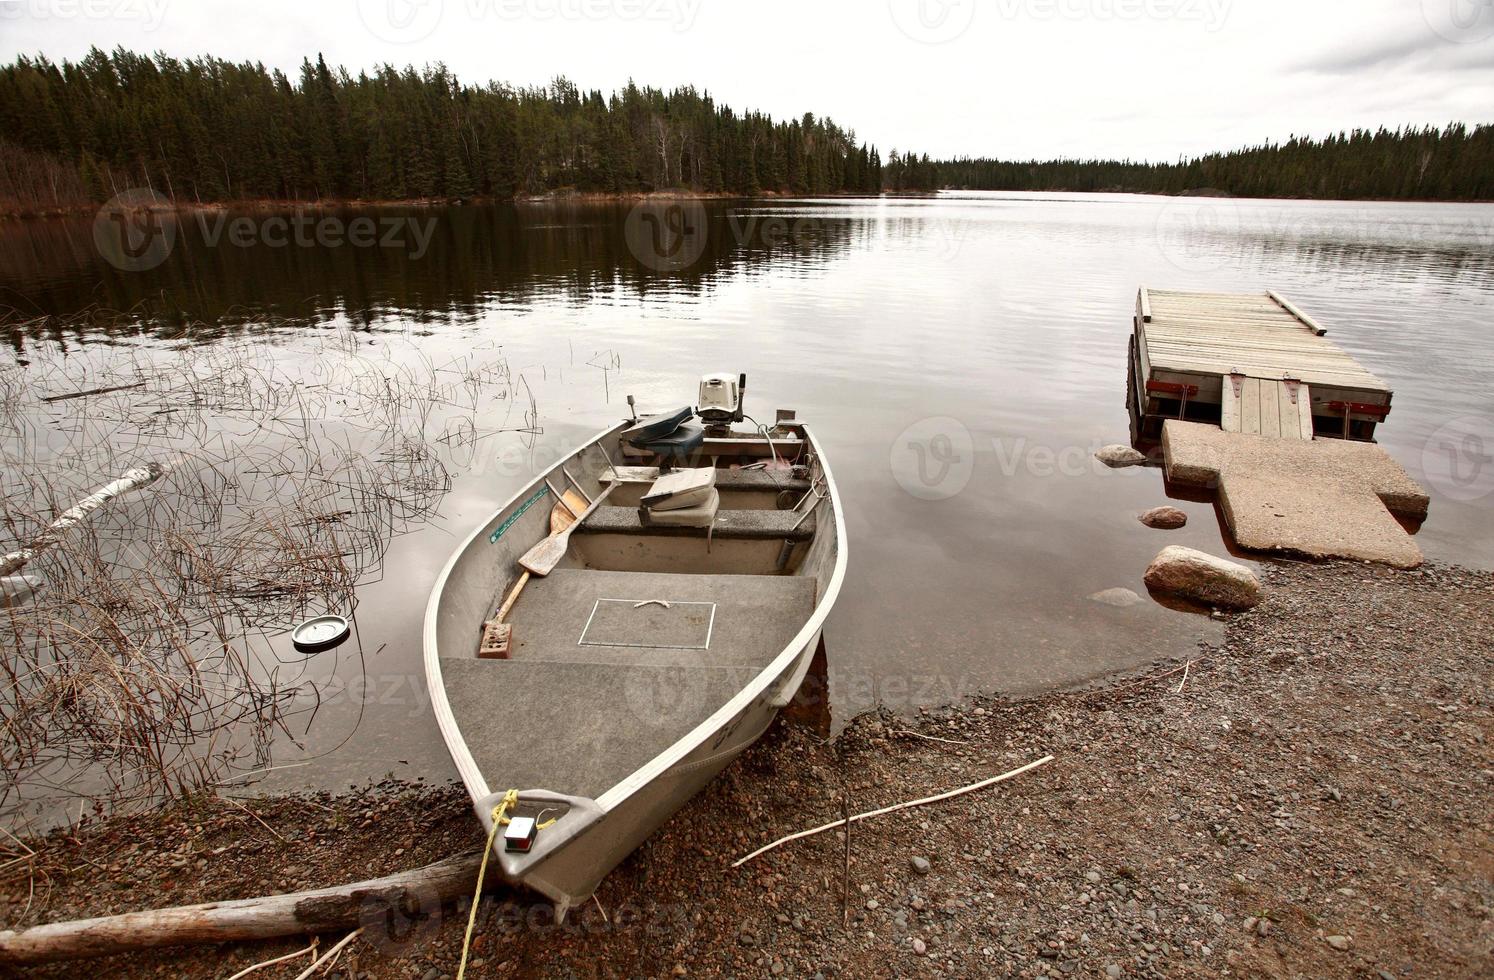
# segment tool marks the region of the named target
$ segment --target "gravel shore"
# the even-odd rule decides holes
[[[1412,573],[1359,564],[1277,565],[1267,571],[1268,600],[1254,611],[1229,617],[1223,647],[1200,647],[1196,658],[1089,689],[1015,701],[978,699],[912,716],[865,715],[831,743],[780,724],[605,881],[596,901],[556,927],[544,906],[518,894],[485,900],[469,976],[1137,976],[1466,977],[1494,975],[1494,702],[1494,574],[1432,565]],[[417,866],[480,845],[478,826],[457,788],[383,785],[343,796],[198,801],[166,812],[89,824],[14,848],[0,897],[7,926],[330,885]],[[455,975],[467,910],[451,907],[438,919],[371,928],[343,953],[331,976],[433,979]],[[249,965],[307,945],[283,941],[172,951],[34,969],[33,976],[230,976]],[[780,836],[842,817],[969,784],[1052,753],[1054,762],[994,788],[872,820],[786,845],[734,870],[731,861]],[[293,977],[311,961],[306,958],[255,972],[254,977]]]

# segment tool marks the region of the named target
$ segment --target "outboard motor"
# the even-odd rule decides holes
[[[734,377],[727,374],[707,374],[700,380],[697,412],[703,422],[711,428],[725,428],[744,419],[743,402],[746,385],[746,373]]]

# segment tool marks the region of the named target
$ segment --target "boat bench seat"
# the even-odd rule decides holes
[[[809,480],[792,476],[787,472],[771,473],[765,470],[722,469],[718,473],[716,484],[717,489],[747,491],[755,490],[766,491],[775,491],[788,490],[801,495],[808,491],[811,485]]]
[[[720,509],[715,519],[713,535],[715,539],[810,541],[815,535],[817,515],[789,511]],[[706,534],[705,529],[698,528],[645,524],[636,508],[603,505],[597,508],[575,531],[579,534],[613,534],[698,537]]]
[[[717,471],[715,486],[720,491],[789,491],[801,495],[809,490],[811,485],[809,480],[791,476],[785,472],[772,473],[759,469],[734,469],[724,468]],[[660,475],[659,467],[619,467],[615,473],[622,482],[652,484]],[[604,469],[599,477],[604,486],[613,471]]]

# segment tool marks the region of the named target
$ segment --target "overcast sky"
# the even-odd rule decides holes
[[[22,53],[74,59],[95,46],[258,61],[293,72],[306,54],[356,70],[374,65],[443,62],[465,80],[539,84],[563,73],[583,87],[609,91],[629,80],[665,87],[694,84],[735,108],[755,108],[780,117],[824,113],[886,150],[1013,157],[1076,155],[1162,159],[1304,133],[1318,135],[1357,126],[1494,121],[1494,0],[830,0],[67,0],[0,0],[0,53],[7,61]]]

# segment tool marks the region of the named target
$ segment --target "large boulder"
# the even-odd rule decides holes
[[[1112,468],[1118,468],[1145,464],[1149,461],[1147,456],[1131,447],[1117,444],[1105,446],[1095,453],[1096,458],[1106,465]]]
[[[1147,511],[1139,516],[1139,520],[1146,526],[1157,529],[1176,529],[1184,527],[1188,521],[1186,513],[1177,508],[1169,506],[1162,506]]]
[[[1249,609],[1259,604],[1263,597],[1263,588],[1257,576],[1245,566],[1186,547],[1170,546],[1161,551],[1146,570],[1144,577],[1147,586],[1155,591],[1174,595],[1205,605],[1232,610]]]

